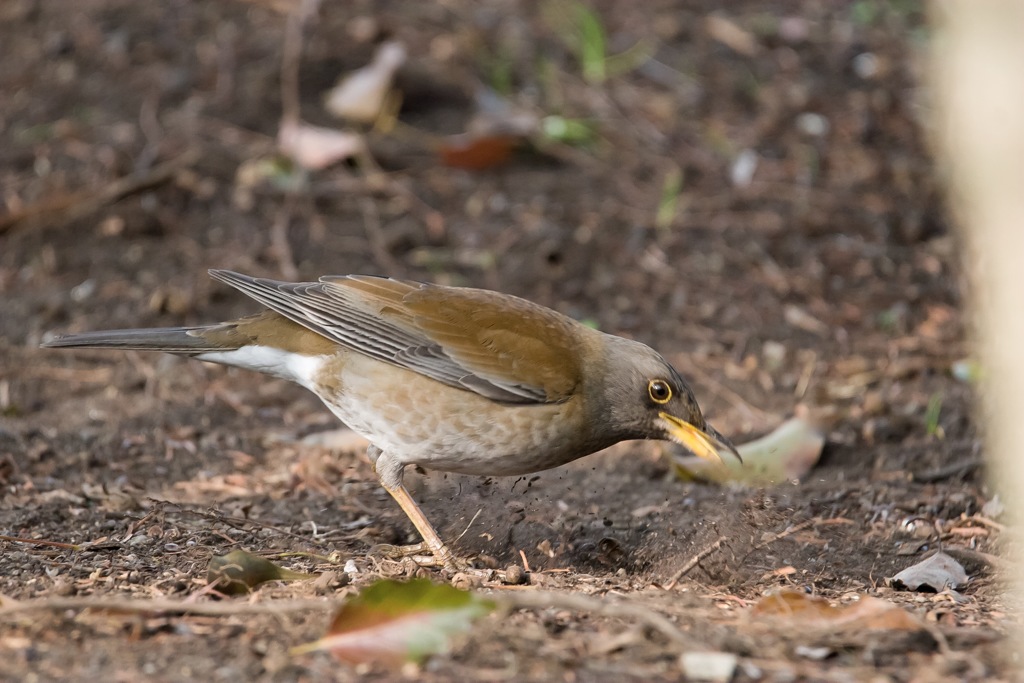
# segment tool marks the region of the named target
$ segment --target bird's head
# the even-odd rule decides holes
[[[623,434],[623,438],[647,438],[674,441],[701,458],[720,461],[725,450],[738,459],[742,459],[731,442],[706,422],[692,390],[684,379],[662,356],[646,345],[606,334],[605,373],[600,392],[609,427]]]

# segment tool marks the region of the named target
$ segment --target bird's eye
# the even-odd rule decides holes
[[[672,391],[670,385],[664,380],[656,379],[650,381],[648,386],[649,396],[655,403],[664,404],[668,402],[672,397]]]

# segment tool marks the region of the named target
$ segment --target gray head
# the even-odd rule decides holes
[[[609,429],[616,440],[637,439],[662,439],[676,442],[703,458],[721,461],[720,449],[724,449],[739,457],[731,443],[709,425],[704,418],[692,389],[674,368],[658,353],[644,344],[611,335],[604,335],[604,372],[595,373],[601,380],[592,387],[586,388],[585,393],[595,398],[593,419],[604,422],[600,429]]]

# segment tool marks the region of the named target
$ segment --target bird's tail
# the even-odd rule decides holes
[[[158,351],[187,355],[194,355],[210,352],[226,350],[225,345],[213,343],[203,333],[218,326],[204,326],[200,327],[180,327],[99,331],[60,336],[40,344],[44,348],[85,348]]]

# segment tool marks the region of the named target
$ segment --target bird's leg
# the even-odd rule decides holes
[[[382,482],[383,486],[392,496],[406,514],[424,540],[427,547],[440,565],[451,571],[459,571],[460,569],[454,554],[441,539],[418,505],[403,485],[392,488]]]
[[[438,565],[455,572],[461,569],[454,554],[442,540],[419,506],[402,483],[403,466],[400,462],[388,457],[377,447],[371,444],[366,454],[373,464],[381,484],[395,500],[416,528]]]

